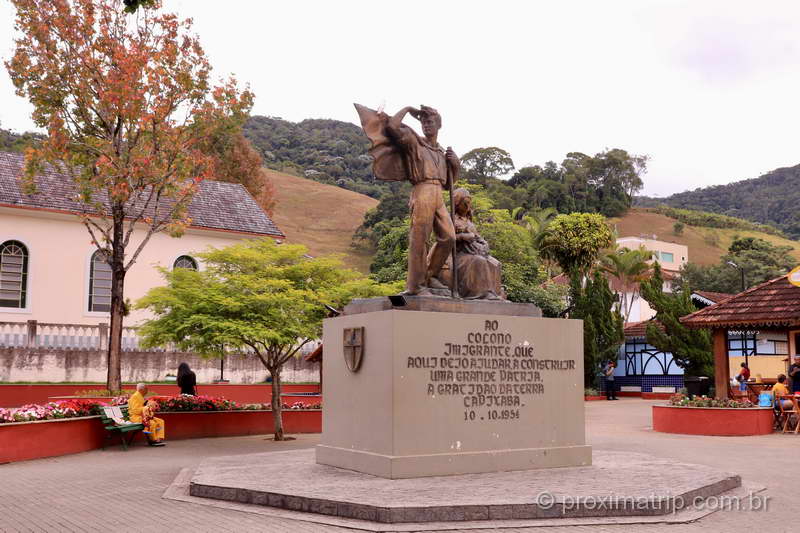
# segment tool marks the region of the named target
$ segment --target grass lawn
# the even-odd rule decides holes
[[[277,198],[277,204],[273,219],[287,237],[287,243],[306,245],[312,255],[343,254],[343,260],[347,266],[368,274],[372,258],[371,254],[361,253],[351,248],[352,235],[361,224],[366,211],[376,206],[378,201],[365,195],[333,186],[267,169],[268,174],[275,187]]]

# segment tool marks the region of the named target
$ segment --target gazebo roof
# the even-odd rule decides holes
[[[718,303],[725,299],[729,298],[735,295],[730,293],[724,293],[708,291],[701,291],[697,290],[692,292],[692,298],[700,300],[703,303],[707,305],[711,305],[715,303]]]
[[[701,310],[681,318],[681,322],[689,327],[697,328],[773,327],[786,327],[800,324],[800,288],[789,283],[788,275],[784,275],[722,300]]]

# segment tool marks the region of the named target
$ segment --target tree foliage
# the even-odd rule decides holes
[[[619,308],[625,322],[628,323],[634,302],[636,301],[640,291],[640,284],[651,275],[651,266],[649,262],[652,258],[653,252],[642,247],[634,250],[626,248],[616,249],[604,255],[601,259],[601,270],[619,282],[621,297],[619,303]]]
[[[152,347],[172,342],[184,350],[190,350],[209,356],[221,356],[231,351],[258,358],[272,377],[272,406],[275,422],[275,440],[283,440],[281,412],[281,368],[309,341],[321,336],[322,319],[327,315],[325,305],[340,309],[353,298],[394,294],[399,286],[377,284],[353,271],[343,269],[338,258],[310,258],[302,245],[277,244],[270,239],[256,239],[199,254],[205,265],[203,272],[186,269],[161,270],[168,284],[152,289],[136,304],[137,308],[150,310],[154,318],[144,323],[140,330],[143,346]]]
[[[242,134],[240,125],[233,125],[232,131],[221,131],[207,137],[201,141],[201,148],[204,153],[213,157],[213,166],[212,175],[214,180],[242,184],[259,204],[269,215],[273,214],[276,200],[275,189],[264,168],[262,156]]]
[[[660,265],[656,264],[651,278],[641,284],[641,295],[656,312],[655,320],[663,326],[663,331],[654,323],[649,323],[646,330],[647,342],[662,351],[672,353],[674,361],[689,375],[713,377],[714,372],[711,334],[706,330],[690,329],[680,323],[680,318],[696,311],[688,286],[684,285],[682,291],[664,292]]]
[[[619,216],[625,213],[632,203],[633,195],[640,190],[643,184],[640,176],[646,172],[647,156],[632,155],[621,149],[611,149],[591,156],[578,152],[568,153],[560,166],[551,161],[542,166],[523,167],[509,180],[508,185],[517,189],[524,189],[527,193],[527,199],[523,205],[527,208],[541,208],[550,207],[561,213],[584,212],[600,213],[606,216]]]
[[[800,189],[796,186],[800,179],[800,165],[790,167],[778,168],[759,177],[722,185],[701,188],[672,195],[666,198],[637,198],[636,205],[651,206],[666,205],[670,207],[709,212],[747,220],[756,223],[773,226],[795,239],[800,238],[800,212],[796,209],[800,201]],[[693,223],[684,220],[688,225]]]
[[[602,249],[612,246],[614,240],[613,235],[602,215],[586,213],[574,213],[567,215],[559,215],[550,223],[544,236],[541,241],[540,253],[544,257],[555,261],[570,277],[583,275],[587,273],[597,259]]]
[[[79,192],[78,199],[85,207],[82,219],[93,243],[110,264],[112,272],[108,389],[119,390],[124,277],[154,233],[165,231],[179,236],[188,223],[188,206],[201,180],[211,177],[214,161],[200,150],[199,143],[218,129],[243,120],[252,105],[253,96],[248,90],[239,91],[233,78],[212,90],[210,79],[211,67],[189,21],[179,21],[175,15],[158,11],[160,1],[130,17],[124,12],[120,0],[14,0],[18,35],[13,56],[5,64],[19,95],[28,98],[33,105],[33,123],[49,132],[45,140],[27,149],[24,182],[27,192],[35,193],[35,177],[48,163],[71,175]],[[145,228],[143,235],[131,240],[135,228]]]
[[[662,205],[655,207],[649,207],[645,210],[667,216],[687,225],[698,227],[716,228],[725,229],[735,229],[747,231],[756,231],[772,235],[783,236],[783,232],[775,227],[766,224],[762,224],[745,219],[709,212],[677,208]]]
[[[127,13],[135,13],[140,7],[144,9],[147,8],[152,8],[156,6],[155,0],[124,0],[123,2],[125,6],[124,11]]]
[[[584,342],[584,382],[586,387],[594,386],[597,373],[607,361],[616,361],[619,348],[624,341],[623,318],[617,310],[617,298],[609,287],[608,281],[598,269],[586,282],[585,287],[581,287],[580,280],[575,276],[571,281],[570,289],[572,304],[570,318],[583,320]]]
[[[244,134],[262,155],[268,168],[301,176],[320,182],[337,186],[377,198],[392,188],[392,184],[374,179],[371,166],[372,160],[368,153],[370,143],[360,127],[347,122],[324,119],[310,119],[295,123],[276,117],[252,116],[244,128]]]
[[[792,249],[788,246],[776,246],[762,239],[751,237],[736,237],[729,247],[727,254],[722,257],[717,265],[704,266],[689,262],[680,269],[679,283],[688,285],[692,289],[735,294],[742,290],[742,270],[744,274],[745,288],[754,286],[787,273],[798,263],[790,253]]]
[[[36,144],[44,139],[44,135],[32,132],[27,132],[20,134],[0,128],[0,151],[11,152],[23,152],[28,147]]]
[[[475,148],[460,157],[463,176],[469,183],[481,184],[485,184],[490,180],[499,178],[514,170],[514,163],[509,153],[501,148],[495,147],[488,147],[484,148]]]

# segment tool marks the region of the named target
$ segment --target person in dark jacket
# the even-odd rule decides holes
[[[619,400],[616,396],[616,388],[615,384],[614,373],[616,366],[616,361],[609,361],[604,371],[605,376],[605,380],[607,400]]]
[[[180,388],[181,394],[196,396],[196,376],[189,366],[186,362],[181,362],[178,368],[177,377],[177,383]]]

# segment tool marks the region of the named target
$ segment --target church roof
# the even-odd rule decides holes
[[[280,230],[242,185],[217,181],[204,180],[200,183],[199,188],[189,207],[192,228],[227,231],[276,237],[285,237]],[[77,190],[73,181],[69,176],[48,165],[35,179],[37,192],[30,195],[23,193],[19,179],[23,172],[24,156],[20,153],[0,152],[0,207],[12,207],[74,213],[87,213],[87,206],[76,200]]]

